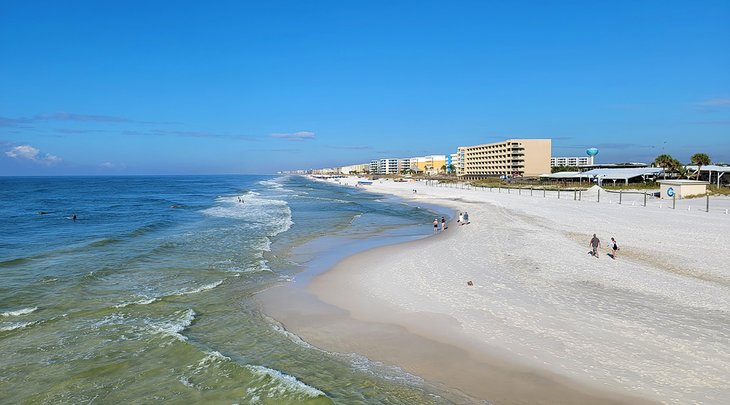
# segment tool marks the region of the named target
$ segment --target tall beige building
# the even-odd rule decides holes
[[[457,165],[457,174],[467,179],[506,175],[515,176],[537,176],[551,172],[550,162],[551,154],[551,139],[509,139],[501,142],[470,146],[463,146],[458,148],[459,165]]]

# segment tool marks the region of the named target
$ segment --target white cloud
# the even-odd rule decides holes
[[[315,133],[308,131],[298,131],[300,132],[288,133],[272,133],[271,135],[272,137],[296,141],[315,139]]]
[[[57,156],[46,153],[45,155],[41,155],[40,150],[29,145],[19,145],[21,146],[16,146],[5,152],[6,156],[16,159],[23,159],[50,165],[61,161],[61,159]]]
[[[715,107],[713,108],[722,107],[730,107],[730,98],[716,98],[714,99],[710,99],[700,102],[696,103],[697,106],[704,107]]]
[[[105,169],[125,169],[126,165],[122,163],[123,164],[116,164],[112,162],[107,162],[100,163],[99,167]]]

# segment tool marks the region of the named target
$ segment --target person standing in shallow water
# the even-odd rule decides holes
[[[598,258],[599,257],[598,250],[600,247],[600,241],[594,233],[593,236],[589,243],[589,245],[592,249],[591,253],[594,257]]]
[[[446,228],[446,222],[445,217],[442,216],[441,221],[441,231],[443,232]]]
[[[435,218],[433,222],[434,229],[434,233],[435,235],[438,231],[438,229],[439,223],[438,218]]]

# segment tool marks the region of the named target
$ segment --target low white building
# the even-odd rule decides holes
[[[551,157],[550,162],[550,167],[568,166],[573,167],[594,165],[594,156],[582,156],[580,157]]]
[[[660,198],[665,199],[672,199],[674,198],[679,199],[686,198],[690,196],[699,196],[707,194],[707,186],[710,182],[691,180],[659,180],[660,188]]]

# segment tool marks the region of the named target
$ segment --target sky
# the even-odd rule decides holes
[[[598,147],[597,163],[650,162],[664,152],[686,163],[694,152],[707,153],[714,162],[730,162],[730,1],[384,1],[66,1],[0,0],[0,175],[209,174],[236,173],[266,174],[284,170],[316,168],[367,162],[372,159],[454,153],[459,146],[494,142],[511,138],[552,138],[552,156],[583,156],[587,147]]]

